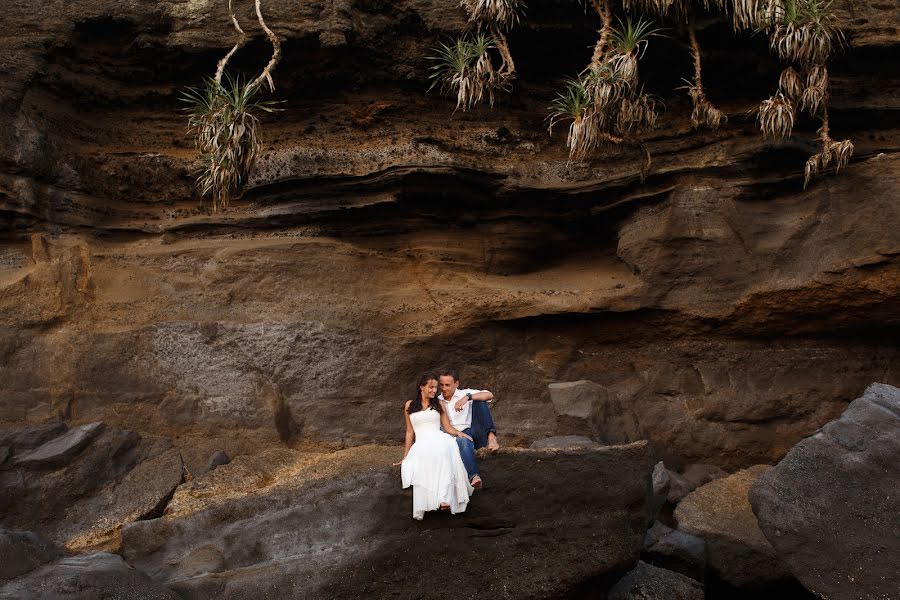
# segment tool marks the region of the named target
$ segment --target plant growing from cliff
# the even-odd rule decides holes
[[[457,96],[457,109],[465,110],[478,104],[487,96],[490,105],[494,105],[494,91],[504,85],[490,60],[489,51],[495,47],[493,39],[480,32],[473,35],[461,37],[448,43],[441,43],[435,49],[437,55],[428,58],[436,63],[431,68],[433,72],[430,77],[434,80],[429,90],[440,84],[442,91],[448,92],[455,91]]]
[[[267,26],[261,13],[260,0],[254,2],[257,18],[273,48],[272,56],[262,72],[254,79],[249,81],[226,74],[225,69],[232,56],[245,45],[249,38],[240,26],[229,0],[228,5],[229,16],[239,36],[234,46],[218,63],[214,77],[208,79],[203,88],[189,88],[181,98],[188,103],[188,128],[194,135],[195,147],[200,151],[203,169],[196,182],[201,198],[210,196],[213,211],[226,208],[232,198],[246,183],[254,167],[260,151],[260,125],[258,114],[275,111],[274,102],[258,100],[263,82],[274,92],[274,84],[271,74],[280,60],[281,52],[280,40]]]
[[[457,99],[456,109],[468,110],[486,99],[493,106],[496,92],[509,90],[515,77],[515,67],[504,32],[519,22],[524,4],[518,0],[462,0],[460,4],[468,13],[471,32],[466,33],[450,43],[441,43],[433,49],[434,55],[427,58],[435,63],[431,68],[433,72],[430,77],[434,80],[429,90],[440,84],[441,91],[446,94],[455,94]],[[500,55],[500,65],[494,66],[494,52]]]
[[[197,187],[202,198],[210,195],[213,209],[226,208],[233,192],[244,185],[255,164],[261,146],[259,133],[260,125],[257,114],[275,111],[274,101],[261,101],[257,99],[259,89],[240,79],[225,75],[223,84],[210,77],[202,89],[190,88],[183,94],[183,100],[189,103],[187,110],[189,114],[188,122],[189,130],[195,135],[195,146],[199,149],[204,167],[197,179]]]
[[[764,135],[779,138],[790,137],[797,110],[804,111],[821,121],[817,134],[822,149],[807,160],[804,171],[804,189],[812,179],[833,165],[836,172],[847,165],[854,149],[851,140],[836,141],[830,137],[828,109],[829,79],[826,63],[835,48],[845,43],[844,34],[835,26],[831,0],[768,0],[766,7],[757,13],[758,28],[769,33],[771,50],[783,61],[796,64],[798,69],[788,66],[779,77],[779,90],[770,98],[762,102],[758,110],[760,127]]]
[[[644,146],[634,137],[640,132],[655,125],[657,115],[657,102],[639,86],[638,63],[651,37],[659,34],[651,22],[641,19],[634,21],[629,17],[625,21],[619,20],[618,27],[612,26],[610,14],[603,12],[605,5],[599,5],[604,23],[601,38],[589,64],[578,77],[568,80],[566,91],[558,95],[550,107],[549,128],[551,132],[554,125],[562,120],[571,120],[566,142],[571,161],[583,161],[597,148],[605,143],[619,144],[628,142],[639,145],[643,151],[642,177],[649,168],[650,157]]]
[[[709,100],[703,83],[702,53],[695,23],[697,10],[717,9],[729,15],[734,30],[766,33],[772,52],[788,64],[780,76],[778,90],[756,108],[757,123],[764,136],[782,140],[793,135],[799,112],[805,112],[822,121],[816,136],[822,148],[806,162],[804,189],[813,178],[832,166],[837,171],[847,165],[854,149],[850,140],[837,141],[831,138],[828,114],[829,80],[826,62],[833,52],[845,42],[832,13],[830,0],[669,0],[621,0],[621,6],[627,11],[672,21],[686,33],[694,75],[684,88],[692,101],[691,124],[695,128],[719,129],[728,117]],[[604,144],[630,144],[640,146],[644,155],[640,176],[645,177],[650,165],[650,155],[640,136],[656,123],[659,102],[643,92],[638,75],[638,64],[652,36],[659,34],[645,17],[619,19],[616,26],[610,0],[583,0],[594,8],[602,23],[591,60],[577,77],[565,80],[565,89],[550,103],[548,119],[550,133],[557,124],[568,122],[566,141],[570,161],[583,162]],[[520,21],[523,4],[515,0],[460,0],[469,15],[469,25],[479,32],[490,32],[488,43],[478,45],[465,35],[454,45],[445,44],[438,48],[434,75],[444,91],[457,94],[457,108],[467,109],[483,101],[494,102],[493,90],[509,89],[515,70],[502,32]],[[490,55],[497,50],[503,61],[500,68],[493,68]]]

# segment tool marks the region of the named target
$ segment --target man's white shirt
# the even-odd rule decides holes
[[[465,397],[467,393],[475,394],[486,390],[470,389],[472,388],[462,389],[458,388],[450,401],[446,401],[441,393],[438,398],[447,414],[452,426],[460,431],[470,428],[472,423],[472,401],[467,401],[461,411],[456,410],[455,405],[458,400]]]

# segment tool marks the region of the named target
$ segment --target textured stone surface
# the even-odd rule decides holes
[[[720,468],[714,465],[692,464],[685,468],[681,474],[668,471],[670,483],[667,495],[667,500],[672,503],[676,504],[682,500],[686,495],[698,487],[718,478],[724,477],[728,474]]]
[[[0,585],[0,600],[104,600],[123,599],[162,600],[179,600],[179,595],[154,583],[145,575],[127,565],[119,555],[101,552],[61,558],[50,564],[38,568],[25,575]]]
[[[51,421],[33,426],[24,426],[20,424],[0,428],[0,445],[22,451],[34,448],[66,432],[67,428],[63,421]]]
[[[703,538],[707,545],[707,563],[720,579],[733,586],[740,588],[764,587],[789,579],[789,572],[761,531],[748,499],[748,492],[754,481],[772,467],[765,465],[757,465],[701,486],[686,496],[676,507],[675,514],[679,530]]]
[[[900,575],[897,564],[900,551],[900,481],[900,388],[874,383],[841,416],[795,446],[777,466],[760,477],[750,490],[750,500],[762,531],[791,571],[805,587],[822,597],[874,599],[895,597],[900,589]]]
[[[594,413],[600,391],[594,383],[582,379],[581,381],[552,383],[548,386],[551,400],[557,414],[584,419],[591,417]]]
[[[17,466],[34,469],[62,467],[88,445],[96,436],[100,434],[104,426],[101,421],[74,427],[61,435],[45,443],[33,450],[17,454],[16,461]]]
[[[610,591],[608,595],[609,600],[701,600],[705,597],[703,585],[697,581],[683,575],[639,561],[637,566],[622,578]]]
[[[537,440],[531,444],[531,449],[566,449],[595,448],[602,446],[588,437],[581,436],[556,436]]]
[[[180,487],[162,518],[129,524],[122,533],[125,559],[158,581],[191,598],[221,597],[246,598],[299,596],[329,598],[387,597],[412,591],[422,598],[447,598],[459,590],[458,572],[463,572],[486,593],[498,598],[557,597],[594,577],[626,570],[634,566],[641,548],[653,461],[646,443],[627,446],[571,451],[504,450],[484,457],[480,465],[488,486],[474,494],[465,513],[454,516],[433,511],[421,523],[411,519],[411,493],[400,489],[398,469],[386,466],[398,458],[402,448],[364,446],[325,455],[274,449],[258,455],[246,455]],[[420,572],[406,568],[422,556],[456,556],[458,570],[434,569],[424,586]]]
[[[397,443],[397,408],[415,372],[450,362],[462,369],[464,380],[497,393],[495,415],[505,444],[522,445],[552,435],[587,435],[603,443],[651,439],[670,465],[715,461],[730,468],[777,461],[795,443],[835,417],[874,379],[900,384],[895,338],[898,320],[898,173],[896,12],[889,3],[836,2],[840,20],[854,45],[831,66],[831,130],[857,144],[851,165],[802,191],[802,165],[814,147],[815,123],[799,121],[795,138],[782,144],[763,140],[747,113],[772,92],[780,67],[758,36],[733,35],[723,17],[698,22],[709,95],[732,117],[718,132],[692,131],[681,78],[691,76],[683,39],[655,38],[641,64],[642,79],[667,105],[657,129],[641,139],[653,156],[653,170],[643,184],[638,177],[639,150],[609,146],[587,164],[569,164],[561,136],[545,131],[546,107],[566,75],[578,72],[588,60],[598,21],[573,2],[531,7],[509,39],[521,78],[496,107],[453,113],[453,101],[427,93],[430,48],[445,35],[463,29],[463,12],[454,2],[278,3],[264,7],[271,26],[286,39],[275,87],[289,110],[264,118],[265,151],[245,195],[214,215],[192,195],[192,179],[200,163],[186,136],[178,96],[185,85],[197,85],[234,41],[223,3],[90,0],[71,3],[18,0],[3,12],[9,36],[0,39],[0,214],[9,225],[0,240],[0,420],[35,423],[61,416],[79,423],[95,420],[178,439],[189,470],[201,468],[215,448],[236,454],[279,443],[337,448],[366,443]],[[548,384],[589,379],[603,392],[589,419],[557,417]],[[235,68],[250,71],[268,59],[256,22],[248,13],[241,20],[255,40],[236,56]]]
[[[0,525],[0,580],[7,580],[15,578],[51,561],[58,556],[59,552],[51,543],[38,534],[28,531],[12,531]]]
[[[656,566],[685,575],[699,581],[703,581],[706,564],[706,544],[703,538],[673,529],[657,521],[646,533],[642,555],[643,560]]]
[[[181,455],[168,439],[143,439],[134,432],[108,427],[64,467],[51,471],[34,471],[20,467],[8,472],[4,493],[6,503],[4,521],[8,525],[37,531],[69,549],[82,551],[93,548],[114,549],[118,547],[119,530],[124,523],[161,514],[168,500],[183,478]]]
[[[219,450],[214,453],[201,471],[197,474],[201,475],[207,473],[224,464],[228,464],[231,460],[224,451]]]
[[[671,485],[671,479],[663,461],[659,461],[654,467],[652,475],[652,484],[653,498],[650,506],[648,523],[652,523],[656,519],[661,509],[667,500],[667,496]]]

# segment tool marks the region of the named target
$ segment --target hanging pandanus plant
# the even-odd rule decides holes
[[[508,47],[505,32],[519,22],[525,5],[519,0],[461,0],[460,4],[467,11],[470,30],[455,40],[441,43],[433,49],[433,56],[426,57],[433,62],[431,78],[434,80],[429,90],[439,84],[443,94],[455,95],[457,99],[456,110],[467,110],[486,100],[493,106],[496,92],[509,90],[515,77],[515,65]],[[495,52],[499,55],[500,65],[494,66]]]
[[[567,81],[565,92],[559,94],[550,105],[549,130],[562,121],[570,121],[566,144],[569,150],[570,161],[582,162],[604,143],[622,144],[629,143],[638,144],[644,153],[640,176],[645,177],[650,165],[650,154],[637,138],[638,133],[655,125],[657,114],[657,101],[639,86],[638,63],[646,48],[650,38],[658,33],[649,20],[618,20],[618,26],[612,25],[612,15],[606,0],[595,0],[593,4],[603,23],[591,61],[578,77]]]
[[[844,34],[835,26],[830,0],[768,0],[757,12],[757,26],[769,34],[771,50],[783,61],[796,64],[799,70],[791,66],[786,67],[779,78],[779,90],[770,98],[762,102],[758,110],[760,127],[764,135],[779,138],[790,136],[797,111],[804,111],[821,121],[817,134],[822,149],[807,160],[804,172],[804,189],[813,178],[833,166],[836,172],[847,165],[854,149],[851,140],[836,141],[830,137],[828,109],[829,79],[826,63],[834,50],[845,43]]]
[[[673,19],[681,26],[686,26],[694,72],[692,81],[687,81],[685,88],[692,102],[691,124],[695,129],[703,126],[715,130],[727,119],[726,115],[712,104],[708,98],[702,82],[702,54],[696,30],[694,14],[697,6],[694,0],[623,0],[623,4],[626,9],[638,10],[655,15],[661,19]],[[704,1],[703,6],[708,8],[708,3]]]
[[[280,40],[266,24],[261,11],[260,0],[255,0],[255,11],[260,25],[273,47],[272,57],[256,79],[249,80],[226,73],[226,67],[233,55],[245,45],[249,38],[241,27],[233,11],[232,0],[228,0],[228,14],[238,34],[238,41],[219,62],[214,76],[207,79],[203,88],[190,88],[182,95],[182,100],[188,103],[188,129],[194,136],[195,146],[200,152],[203,168],[195,183],[201,198],[210,197],[213,212],[227,208],[231,199],[246,183],[255,166],[261,147],[259,114],[276,110],[273,102],[258,99],[263,83],[268,85],[270,91],[274,91],[272,72],[280,60],[281,53]]]

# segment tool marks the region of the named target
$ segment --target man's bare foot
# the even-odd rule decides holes
[[[441,503],[439,507],[441,509],[439,510],[445,511],[450,509],[450,504],[446,503]]]
[[[492,432],[488,434],[488,442],[487,447],[491,452],[495,452],[499,450],[501,446],[500,445],[495,434]]]
[[[479,475],[475,475],[471,480],[471,484],[474,489],[481,489],[483,484],[482,480]]]

